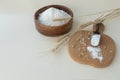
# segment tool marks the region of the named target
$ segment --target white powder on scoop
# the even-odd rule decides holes
[[[88,46],[87,49],[91,54],[91,57],[94,59],[99,59],[100,63],[101,61],[102,63],[103,57],[100,53],[101,52],[101,48],[100,47],[96,47]]]
[[[94,46],[98,46],[100,42],[101,35],[99,34],[93,34],[91,38],[91,45]]]
[[[55,21],[53,21],[53,19],[57,19],[61,18],[59,19],[64,18],[71,18],[71,16],[64,11],[62,10],[57,9],[53,7],[49,8],[40,14],[39,15],[38,19],[39,23],[41,23],[45,25],[52,26],[59,26],[64,24],[68,22],[69,20],[70,19],[65,20]]]

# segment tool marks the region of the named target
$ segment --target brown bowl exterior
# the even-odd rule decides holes
[[[68,33],[70,29],[71,29],[73,21],[73,12],[71,11],[72,10],[64,6],[60,5],[48,5],[50,6],[46,6],[40,9],[35,13],[34,17],[36,28],[38,31],[39,32],[45,35],[50,36],[55,36],[67,33],[67,31]],[[58,26],[47,26],[40,23],[39,24],[38,18],[39,14],[46,10],[47,9],[49,8],[52,7],[62,10],[66,12],[70,15],[71,15],[72,18],[65,24]]]

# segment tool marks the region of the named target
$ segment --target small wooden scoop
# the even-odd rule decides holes
[[[101,34],[99,32],[100,23],[99,23],[97,24],[96,25],[96,29],[93,33],[92,37],[91,38],[91,45],[94,46],[98,46],[100,42]]]

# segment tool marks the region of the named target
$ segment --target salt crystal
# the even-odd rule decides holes
[[[55,21],[52,20],[56,19],[67,18],[71,18],[71,16],[69,14],[62,10],[57,9],[53,7],[51,7],[49,8],[40,14],[39,15],[38,19],[39,23],[41,23],[45,25],[52,26],[59,26],[64,24],[68,22],[69,20],[70,19],[65,20]]]
[[[74,46],[75,45],[71,45],[72,49]]]
[[[79,53],[83,56],[85,54],[83,53]]]

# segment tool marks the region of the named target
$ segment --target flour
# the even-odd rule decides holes
[[[53,7],[52,7],[50,8],[49,8],[40,14],[39,15],[38,19],[39,23],[41,23],[45,25],[52,26],[59,26],[64,24],[68,22],[69,20],[70,19],[65,20],[55,21],[53,21],[53,19],[66,18],[71,18],[71,16],[64,11],[62,10],[57,9]]]
[[[88,46],[87,49],[91,54],[91,57],[94,59],[99,59],[100,63],[101,61],[102,63],[103,57],[100,53],[101,52],[101,48],[100,47],[96,47]]]

